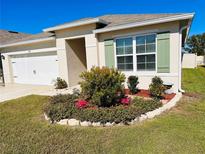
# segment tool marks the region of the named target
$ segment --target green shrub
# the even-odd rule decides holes
[[[67,94],[65,94],[63,95],[60,94],[52,97],[51,97],[48,103],[44,108],[44,112],[50,117],[51,121],[59,121],[61,119],[67,118],[71,118],[77,110],[75,106],[75,102],[77,98],[75,95]]]
[[[51,97],[50,101],[49,102],[44,109],[45,112],[52,121],[58,121],[62,119],[68,118],[69,119],[74,118],[83,121],[99,122],[103,123],[110,122],[120,123],[121,122],[125,123],[125,124],[134,119],[138,116],[149,111],[151,111],[161,106],[161,102],[156,101],[152,100],[146,100],[135,98],[130,105],[126,106],[122,105],[107,107],[89,107],[81,109],[78,109],[75,104],[78,97],[76,97],[76,95],[67,94],[69,95],[58,95]]]
[[[136,94],[138,90],[137,87],[137,86],[139,82],[138,81],[138,77],[134,76],[129,76],[128,79],[128,83],[127,81],[128,87],[129,89],[132,94]]]
[[[156,77],[152,78],[152,82],[149,86],[149,89],[150,93],[153,97],[160,98],[162,95],[165,89],[164,84],[163,86],[163,82],[160,77],[154,76]]]
[[[151,111],[162,106],[162,103],[160,101],[154,100],[145,100],[141,98],[137,98],[137,97],[132,100],[133,105],[137,107],[138,109],[144,113],[149,112],[147,111]]]
[[[116,101],[119,97],[118,92],[120,91],[123,96],[123,84],[121,84],[125,81],[125,77],[122,73],[115,69],[110,69],[106,67],[101,67],[103,68],[98,67],[94,67],[89,71],[83,72],[80,76],[83,80],[80,84],[82,90],[81,93],[81,97],[84,99],[88,100],[93,104],[102,107],[108,107],[114,105],[115,105]]]
[[[64,80],[59,77],[56,79],[56,81],[54,85],[56,89],[63,89],[68,87],[68,86],[65,80]]]
[[[115,106],[108,108],[88,109],[90,108],[78,111],[78,116],[76,116],[76,119],[83,121],[99,122],[104,123],[109,122],[113,123],[112,122],[118,123],[122,122],[126,124],[128,122],[134,119],[138,116],[142,114],[140,110],[137,107],[133,106],[129,106],[125,108],[125,106],[121,105],[119,106]]]

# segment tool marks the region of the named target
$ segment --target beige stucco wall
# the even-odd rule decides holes
[[[67,39],[71,39],[73,37],[81,37],[79,36],[83,37],[87,34],[92,34],[92,30],[96,29],[96,24],[88,24],[90,25],[85,25],[71,28],[67,29],[59,30],[55,31],[56,37],[56,39],[61,39],[59,38]]]
[[[130,36],[143,34],[154,33],[169,31],[170,31],[170,73],[161,73],[153,72],[155,73],[143,72],[123,72],[127,77],[130,75],[137,75],[139,78],[140,83],[139,84],[139,88],[143,88],[147,89],[150,83],[152,78],[157,75],[161,77],[165,82],[171,82],[174,84],[173,89],[176,92],[178,92],[178,75],[179,69],[180,69],[178,65],[179,61],[179,42],[180,37],[179,32],[179,22],[171,22],[169,23],[159,24],[141,27],[127,29],[125,30],[118,30],[116,31],[103,33],[98,35],[97,37],[99,41],[98,43],[99,61],[99,65],[101,66],[105,66],[105,61],[104,44],[104,40],[109,39],[113,39],[119,37]]]
[[[184,55],[183,53],[182,63],[182,67],[185,68],[196,68],[197,66],[197,59],[195,58],[197,58],[196,54],[185,53]]]
[[[56,51],[56,44],[55,40],[50,40],[52,41],[48,41],[39,43],[35,43],[26,45],[22,45],[13,47],[5,48],[1,49],[0,51],[5,58],[6,59],[2,60],[3,67],[3,71],[5,84],[13,83],[13,72],[11,62],[11,56],[14,55],[20,54],[33,53],[51,52]]]
[[[67,70],[69,70],[68,64],[69,64],[68,52],[66,48],[66,40],[70,40],[82,38],[85,39],[85,43],[86,61],[88,71],[92,66],[97,66],[98,64],[97,44],[97,40],[95,37],[95,36],[92,31],[97,28],[95,24],[91,24],[89,25],[81,26],[73,28],[62,30],[56,31],[56,42],[57,52],[59,60],[59,67],[60,77],[67,81],[67,83],[72,82],[70,78],[69,80],[69,72],[72,72]]]
[[[72,65],[75,61],[80,62],[76,56],[73,50],[69,53],[69,48],[67,41],[75,39],[83,38],[85,41],[85,49],[86,57],[86,62],[88,71],[92,66],[105,66],[104,39],[113,39],[117,37],[125,36],[129,36],[149,33],[158,32],[170,31],[170,73],[143,72],[124,72],[127,77],[130,75],[137,75],[140,81],[139,88],[147,89],[150,83],[152,78],[157,75],[161,77],[164,81],[168,82],[172,82],[174,85],[173,89],[176,93],[178,91],[179,83],[178,84],[179,60],[179,37],[180,39],[179,30],[179,22],[170,22],[172,23],[167,23],[148,26],[127,29],[125,30],[121,30],[99,34],[93,34],[93,30],[97,28],[95,24],[86,25],[68,29],[56,31],[56,40],[50,42],[46,42],[23,46],[20,46],[11,48],[7,48],[4,52],[29,51],[35,50],[39,51],[46,48],[55,47],[56,48],[59,62],[59,76],[71,84],[69,86],[76,84],[78,79],[76,81],[74,76],[78,77],[78,74],[80,70],[84,71],[84,67],[80,67],[76,69],[77,74],[75,73],[75,69]],[[5,81],[8,82],[12,82],[10,77],[12,72],[9,63],[9,56],[5,55],[5,59],[6,58],[3,62],[4,67]]]
[[[78,84],[80,80],[79,74],[87,69],[86,66],[86,60],[85,43],[85,39],[83,38],[80,39],[67,40],[66,43],[66,48],[68,56],[67,55],[68,61],[68,70],[69,86],[74,86]]]
[[[4,81],[7,85],[7,83],[12,83],[13,81],[12,75],[12,71],[10,57],[6,54],[2,54],[5,58],[6,59],[2,60],[3,68]]]

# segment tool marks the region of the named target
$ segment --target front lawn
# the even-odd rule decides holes
[[[186,91],[198,94],[193,97],[184,96],[178,105],[178,106],[171,110],[171,111],[156,118],[137,125],[106,128],[74,128],[66,126],[54,125],[50,125],[43,117],[43,113],[42,109],[44,105],[48,100],[48,97],[38,96],[30,96],[2,103],[0,103],[0,153],[90,153],[160,153],[205,153],[205,95],[205,68],[199,68],[195,70],[189,69],[183,70],[183,87]]]

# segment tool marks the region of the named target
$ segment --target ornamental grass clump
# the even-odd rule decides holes
[[[124,89],[123,83],[125,80],[125,75],[123,74],[119,71],[113,68],[111,69],[107,67],[101,67],[103,68],[98,67],[94,67],[89,71],[84,72],[79,76],[84,80],[80,82],[81,90],[81,97],[85,100],[89,100],[93,105],[97,105],[99,107],[109,107],[115,105],[120,101],[121,97],[123,97],[123,87]]]

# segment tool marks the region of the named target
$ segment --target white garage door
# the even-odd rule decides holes
[[[56,52],[51,52],[47,53],[34,53],[30,54],[18,55],[12,56],[11,60],[12,64],[14,80],[15,83],[29,84],[44,85],[53,85],[54,81],[58,76],[58,62]]]

